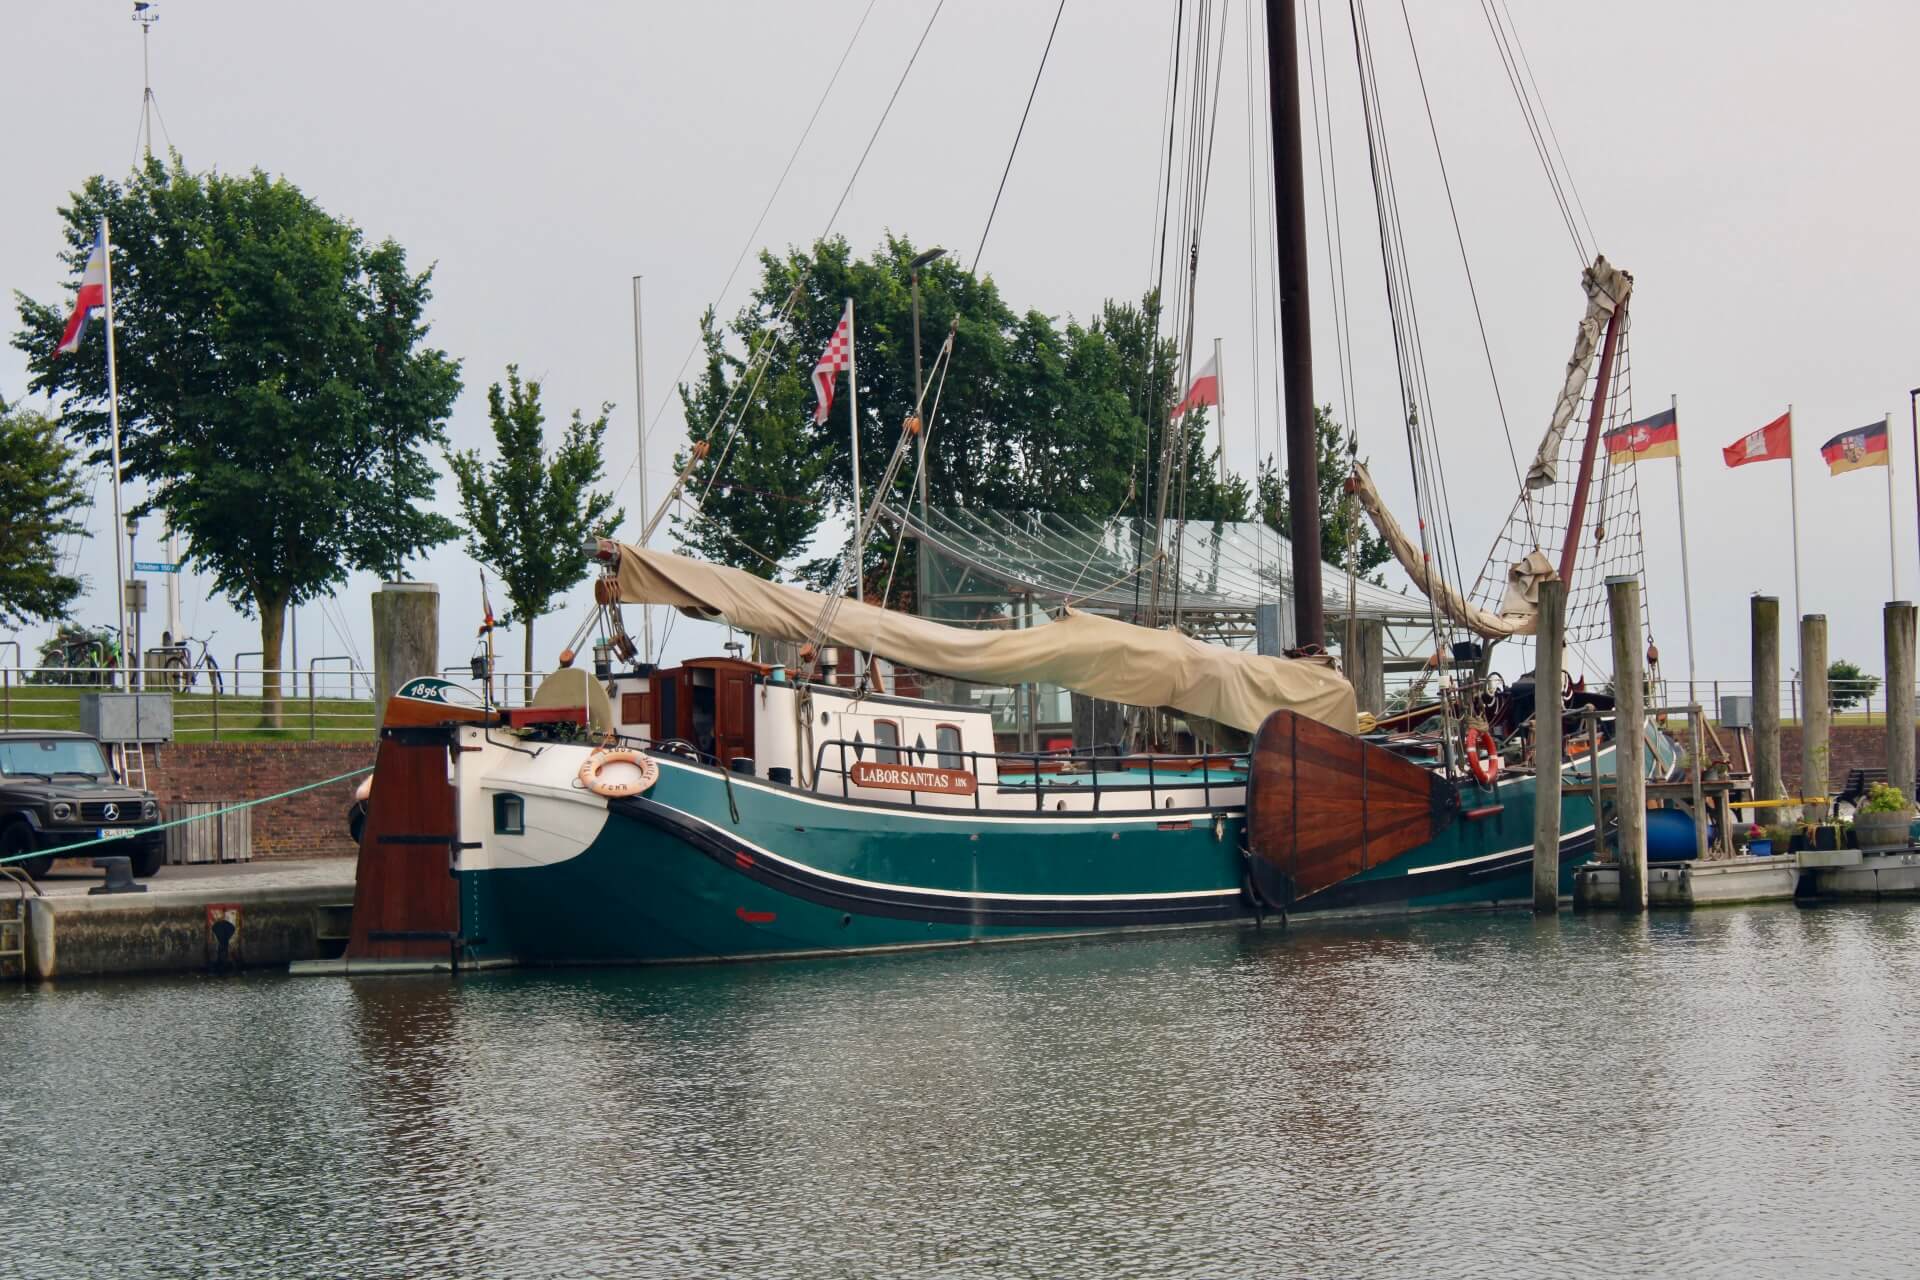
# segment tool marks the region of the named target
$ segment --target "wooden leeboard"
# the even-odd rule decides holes
[[[1297,902],[1433,839],[1443,830],[1454,808],[1453,789],[1437,774],[1380,747],[1289,711],[1278,711],[1266,718],[1253,741],[1248,802],[1249,845],[1265,872],[1276,873],[1285,901]],[[1262,880],[1275,883],[1275,874],[1263,875]]]

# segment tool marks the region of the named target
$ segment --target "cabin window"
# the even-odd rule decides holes
[[[962,736],[959,727],[948,724],[941,724],[936,727],[936,745],[938,753],[938,767],[946,769],[959,769],[964,767],[961,752]]]
[[[499,834],[524,834],[524,801],[522,797],[512,794],[498,794],[493,799],[494,831]]]
[[[899,750],[900,736],[899,726],[894,722],[886,720],[875,720],[874,725],[874,738],[876,746],[875,759],[880,763],[897,765],[901,762]]]

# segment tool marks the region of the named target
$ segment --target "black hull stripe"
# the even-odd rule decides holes
[[[1381,905],[1471,888],[1495,879],[1531,871],[1532,850],[1522,848],[1507,855],[1431,873],[1396,876],[1370,880],[1347,880],[1294,904],[1292,909],[1305,914],[1318,910],[1349,909]],[[1559,856],[1563,866],[1591,855],[1595,844],[1592,831],[1562,839]]]

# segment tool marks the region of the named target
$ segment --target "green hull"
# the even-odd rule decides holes
[[[999,814],[838,800],[673,762],[645,797],[609,802],[604,824],[580,854],[547,865],[461,872],[462,931],[471,961],[540,964],[700,961],[960,944],[1253,919],[1262,912],[1248,886],[1242,809],[1166,810],[1141,814]],[[1440,838],[1296,904],[1297,913],[1351,914],[1479,907],[1530,898],[1534,781],[1527,776],[1463,797],[1463,815]],[[1562,893],[1571,893],[1572,869],[1592,854],[1592,811],[1586,795],[1562,794]]]

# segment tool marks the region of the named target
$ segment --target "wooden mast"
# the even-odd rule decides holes
[[[1299,57],[1293,0],[1266,0],[1268,55],[1282,357],[1293,582],[1295,646],[1325,646],[1316,426],[1314,409],[1299,92]]]
[[[1595,465],[1620,330],[1629,300],[1623,298],[1610,316],[1597,373],[1588,426],[1567,529],[1558,567],[1560,580],[1571,587],[1590,486]]]

